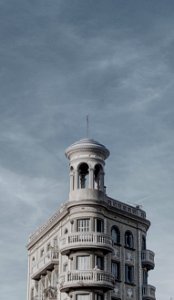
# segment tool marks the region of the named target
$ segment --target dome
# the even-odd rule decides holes
[[[84,138],[74,143],[66,149],[65,154],[68,159],[72,153],[76,152],[89,150],[91,152],[99,152],[103,154],[105,160],[109,156],[110,152],[109,151],[105,146],[98,142],[92,139],[88,138]]]

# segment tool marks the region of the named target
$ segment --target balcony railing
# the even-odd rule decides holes
[[[155,255],[153,251],[149,250],[143,250],[142,253],[142,262],[143,266],[146,266],[148,270],[149,269],[153,269],[155,265],[154,258]]]
[[[149,299],[153,300],[157,299],[155,298],[155,294],[156,288],[154,286],[150,285],[143,285],[142,292],[143,300]]]
[[[34,264],[33,265],[31,269],[31,273],[32,279],[39,280],[41,275],[46,275],[46,274],[48,270],[51,271],[54,267],[54,265],[58,264],[59,260],[59,254],[57,250],[51,249]]]
[[[103,249],[107,251],[112,252],[113,250],[112,239],[109,235],[102,233],[97,233],[81,232],[77,232],[79,233],[74,233],[66,236],[60,239],[60,250],[62,254],[67,254],[71,250],[75,248],[98,248]]]
[[[105,289],[106,290],[113,289],[114,287],[114,276],[110,273],[100,270],[94,270],[82,271],[74,270],[66,274],[62,274],[60,277],[60,291],[62,292],[66,292],[70,290],[71,289],[83,287],[91,287],[89,288],[96,287],[101,287]]]

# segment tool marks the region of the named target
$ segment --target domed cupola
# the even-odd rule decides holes
[[[105,192],[104,179],[104,172],[105,160],[110,154],[108,149],[103,145],[92,139],[86,138],[87,139],[82,139],[76,142],[66,149],[65,155],[70,161],[70,200],[79,200],[79,196],[84,198],[85,195],[90,198],[98,194],[97,191],[103,193]]]

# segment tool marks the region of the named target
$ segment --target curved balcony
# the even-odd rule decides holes
[[[80,288],[84,287],[97,288],[101,288],[105,290],[112,290],[114,287],[114,276],[110,273],[100,270],[91,270],[83,271],[73,270],[75,271],[71,271],[66,274],[64,274],[60,275],[60,291],[63,292],[68,292],[72,289]]]
[[[154,286],[150,285],[146,284],[148,285],[143,285],[142,292],[142,299],[145,300],[155,300],[156,298],[155,299],[155,294],[156,288]]]
[[[155,256],[154,252],[150,250],[143,250],[142,253],[142,264],[144,268],[145,266],[148,270],[153,269],[154,269],[155,264],[154,260],[154,256]]]
[[[110,236],[103,233],[96,233],[82,232],[78,232],[65,236],[60,239],[60,250],[61,254],[69,254],[70,251],[75,249],[79,249],[83,248],[84,249],[95,248],[104,250],[107,252],[111,252],[113,251],[112,240]]]
[[[54,265],[57,265],[59,261],[59,254],[57,250],[51,249],[42,257],[34,264],[32,265],[31,272],[31,278],[35,280],[39,280],[41,276],[42,275],[46,275],[48,270],[49,271],[50,271],[54,269]]]

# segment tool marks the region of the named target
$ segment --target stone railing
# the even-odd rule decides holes
[[[77,232],[79,233],[75,233],[62,237],[60,240],[60,251],[62,252],[67,249],[68,250],[75,247],[93,247],[97,248],[98,247],[107,249],[110,251],[114,250],[113,249],[113,245],[112,238],[108,235],[103,233],[83,232]]]
[[[83,271],[73,270],[75,271],[71,271],[66,274],[64,274],[60,275],[60,290],[64,290],[75,287],[85,286],[102,286],[106,287],[110,289],[113,289],[115,280],[114,276],[110,273],[106,272],[102,270],[88,270]]]
[[[148,267],[154,268],[155,263],[154,261],[154,257],[155,255],[153,251],[149,250],[143,250],[141,255],[142,259],[142,262],[145,266],[146,264],[150,266]]]
[[[108,197],[107,199],[106,197],[106,201],[109,206],[116,208],[125,212],[130,213],[144,219],[146,219],[146,215],[145,211],[142,210],[139,205],[138,205],[134,207],[132,206],[119,201]]]
[[[143,285],[142,292],[143,299],[147,297],[149,299],[153,299],[155,300],[155,294],[156,288],[154,286],[150,285]]]
[[[56,250],[52,249],[50,250],[37,261],[38,262],[33,263],[31,270],[31,274],[33,275],[39,272],[39,270],[42,270],[51,264],[58,264],[59,256],[59,252]]]

